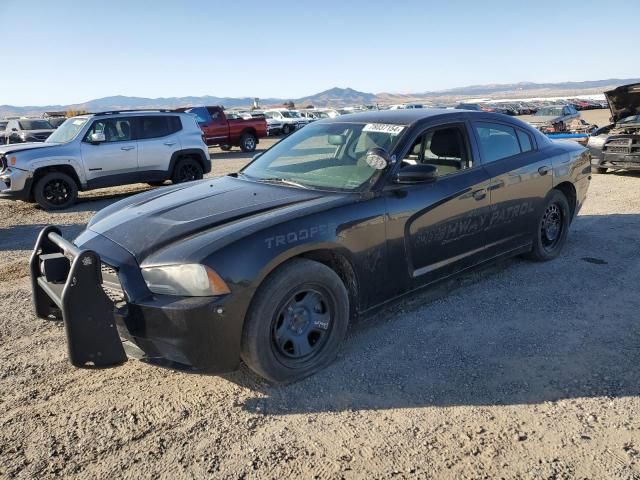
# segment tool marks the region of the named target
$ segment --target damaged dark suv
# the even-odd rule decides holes
[[[590,150],[592,161],[592,170],[597,173],[606,173],[608,169],[617,170],[623,169],[628,170],[640,170],[640,83],[636,83],[619,87],[605,93],[612,114],[611,119],[613,123],[595,130],[589,138],[587,146]]]

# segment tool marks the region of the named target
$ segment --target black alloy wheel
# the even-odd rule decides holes
[[[272,344],[275,353],[279,360],[285,364],[307,360],[322,349],[332,326],[332,319],[333,315],[332,308],[334,303],[327,293],[314,289],[305,288],[294,292],[284,303],[272,320]]]
[[[67,174],[60,172],[52,172],[47,174],[37,181],[33,192],[36,202],[43,208],[47,210],[58,210],[66,208],[74,204],[77,197],[78,189],[76,182]]]
[[[172,178],[172,183],[181,183],[203,179],[203,170],[201,165],[195,160],[188,158],[179,161],[174,170]]]

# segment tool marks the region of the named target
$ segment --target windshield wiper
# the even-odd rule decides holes
[[[296,187],[305,189],[309,189],[309,187],[305,185],[291,180],[278,177],[269,177],[267,178],[262,178],[256,179],[257,182],[266,183],[283,184]]]

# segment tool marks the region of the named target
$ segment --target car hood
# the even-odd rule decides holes
[[[254,227],[264,221],[273,222],[289,215],[288,206],[304,207],[326,203],[346,195],[334,194],[277,185],[252,182],[229,176],[157,189],[137,195],[113,204],[99,212],[89,222],[87,229],[104,236],[128,250],[140,263],[148,257],[201,233],[225,229],[225,235],[231,234],[227,226],[245,224],[248,219]]]
[[[31,150],[43,148],[52,148],[60,145],[55,143],[37,142],[27,142],[29,143],[12,144],[4,145],[0,145],[0,154],[7,154],[16,152],[21,151]]]
[[[608,91],[604,93],[609,105],[613,121],[616,122],[624,118],[634,115],[640,115],[640,83],[621,86],[613,90]]]

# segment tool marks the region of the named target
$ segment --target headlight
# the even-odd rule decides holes
[[[144,279],[150,291],[154,293],[160,294],[180,296],[212,296],[230,293],[229,288],[216,272],[208,267],[198,264],[186,264],[184,265],[177,265],[143,268],[142,273]]]

